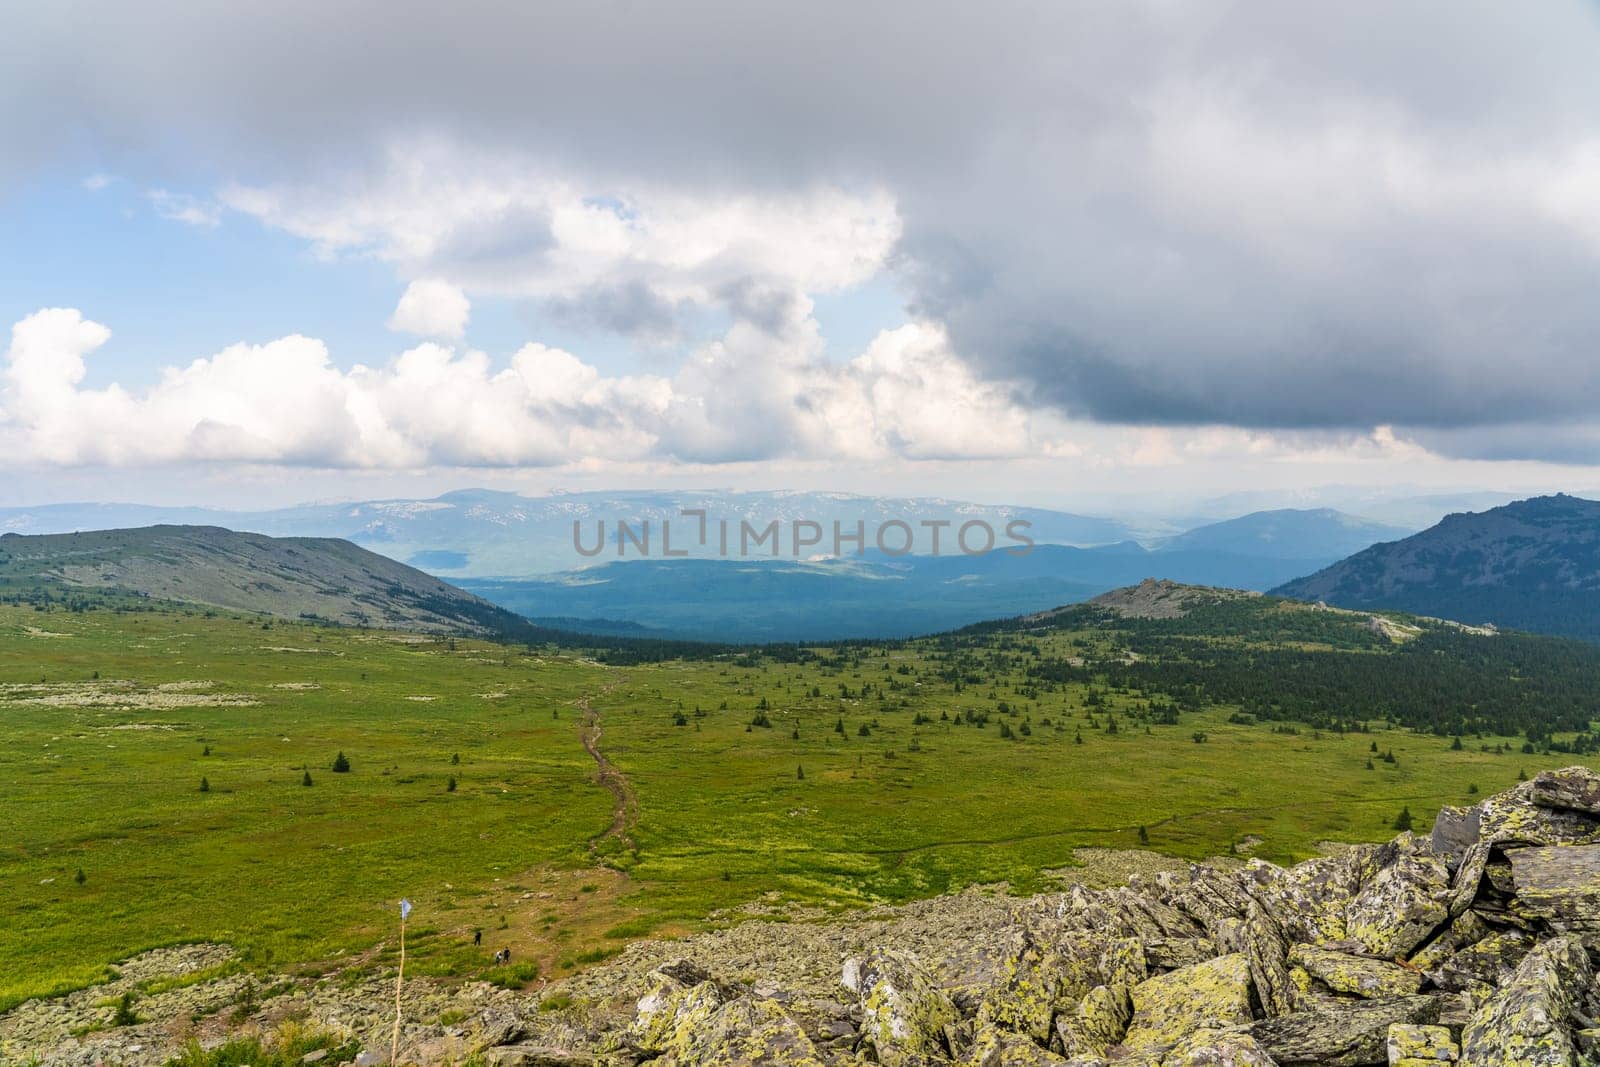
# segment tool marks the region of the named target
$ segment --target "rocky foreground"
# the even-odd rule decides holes
[[[513,1065],[826,1065],[866,1063],[979,1067],[1298,1067],[1304,1065],[1539,1067],[1600,1063],[1600,993],[1593,970],[1600,944],[1600,774],[1571,768],[1546,774],[1471,808],[1446,808],[1427,837],[1410,834],[1285,868],[1259,861],[1135,877],[1124,886],[1020,898],[970,893],[833,923],[753,923],[672,943],[644,942],[602,967],[530,995],[489,987],[407,983],[402,1062]],[[324,1061],[388,1062],[393,980],[301,982],[239,1014],[236,975],[176,987],[139,1006],[154,1021],[85,1033],[118,983],[55,1000],[29,1002],[0,1018],[0,1061],[49,1064],[162,1064],[189,1038],[212,1047],[240,1028],[269,1035],[282,1025],[327,1030],[348,1044]],[[223,946],[165,950],[167,969],[215,967]],[[158,964],[144,957],[123,967],[122,984]]]

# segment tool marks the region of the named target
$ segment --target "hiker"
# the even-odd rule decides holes
[[[482,933],[481,929],[475,929],[474,934],[474,943],[475,947],[481,947],[482,939]]]

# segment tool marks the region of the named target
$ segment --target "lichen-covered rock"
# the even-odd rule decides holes
[[[880,949],[845,963],[842,980],[845,987],[858,996],[862,1017],[861,1035],[883,1065],[914,1065],[923,1060],[946,1054],[944,1029],[960,1018],[949,996],[937,986],[931,973],[917,958],[902,950]]]
[[[1490,934],[1451,955],[1430,972],[1430,978],[1440,989],[1455,992],[1493,988],[1507,981],[1535,943],[1531,935],[1518,931],[1504,931]]]
[[[1347,943],[1363,953],[1386,958],[1405,957],[1449,919],[1453,894],[1450,863],[1425,840],[1407,833],[1381,846],[1356,846],[1285,869],[1254,860],[1246,867],[1246,889],[1277,920],[1289,942],[1321,944]],[[1248,904],[1238,908],[1241,916],[1249,915]]]
[[[1372,855],[1371,873],[1346,907],[1346,937],[1371,955],[1385,958],[1406,957],[1450,918],[1451,877],[1446,865],[1423,840],[1407,833],[1378,848]]]
[[[1133,1014],[1129,990],[1098,986],[1087,994],[1072,1010],[1058,1015],[1056,1019],[1056,1041],[1065,1056],[1072,1057],[1102,1056],[1121,1041]]]
[[[1574,1018],[1585,1006],[1585,997],[1592,994],[1593,973],[1586,953],[1577,938],[1563,937],[1543,943],[1529,953],[1506,984],[1502,986],[1465,1027],[1462,1037],[1461,1067],[1571,1067],[1579,1061],[1573,1029]]]
[[[669,973],[658,971],[653,974],[650,990],[637,1002],[634,1020],[625,1038],[628,1045],[641,1051],[655,1054],[680,1052],[689,1047],[698,1032],[703,1029],[725,1000],[721,989],[712,981],[702,981],[691,987]]]
[[[1230,953],[1242,950],[1243,922],[1253,898],[1237,873],[1219,871],[1210,867],[1195,865],[1188,870],[1186,879],[1170,893],[1169,902],[1175,909],[1190,917],[1223,952]]]
[[[1535,786],[1534,782],[1524,782],[1508,791],[1487,798],[1480,805],[1480,840],[1489,844],[1515,845],[1591,844],[1600,842],[1600,820],[1580,811],[1536,806],[1534,802]]]
[[[721,1005],[694,1033],[687,1035],[681,1046],[657,1061],[662,1067],[824,1067],[816,1049],[799,1024],[772,1000],[741,997]]]
[[[1361,1001],[1299,1012],[1292,1015],[1263,1020],[1251,1026],[1250,1033],[1280,1067],[1357,1067],[1385,1062],[1389,1029],[1392,1023],[1433,1024],[1439,1019],[1440,1006],[1435,997],[1418,996],[1403,998]]]
[[[1448,1027],[1394,1023],[1389,1028],[1387,1042],[1388,1064],[1392,1067],[1415,1067],[1421,1063],[1436,1067],[1459,1059],[1459,1049]]]
[[[523,1044],[492,1048],[481,1054],[480,1059],[489,1067],[594,1067],[599,1061],[590,1053],[569,1050],[542,1044]]]
[[[1545,920],[1557,929],[1577,931],[1600,930],[1600,845],[1518,848],[1506,852],[1512,866],[1514,891],[1520,912]]]
[[[1153,969],[1170,970],[1211,959],[1219,954],[1217,944],[1207,937],[1163,939],[1150,942],[1143,946],[1148,965]]]
[[[981,998],[979,1014],[1003,1026],[1029,1035],[1040,1044],[1048,1041],[1055,1016],[1071,1008],[1092,989],[1101,985],[1115,991],[1125,1001],[1130,988],[1146,977],[1148,972],[1141,943],[1133,938],[1066,935],[1050,943],[1030,934],[1009,958],[1003,971],[997,976]]]
[[[1530,801],[1536,806],[1549,809],[1574,811],[1600,817],[1600,775],[1584,766],[1573,766],[1559,770],[1542,772],[1535,777],[1528,792]]]
[[[1007,1029],[1025,1033],[1038,1040],[1047,1039],[1055,1013],[1073,1003],[1097,981],[1096,954],[1091,946],[1078,939],[1062,938],[1052,943],[1020,929],[1005,954],[1001,967],[983,983],[964,987],[976,994],[979,1015]]]
[[[964,1062],[967,1067],[1065,1067],[1068,1061],[1022,1035],[1006,1031],[992,1025],[981,1025],[974,1036],[972,1052]]]
[[[1418,992],[1425,978],[1421,972],[1384,961],[1309,945],[1295,945],[1291,952],[1291,961],[1335,992],[1351,994],[1366,998],[1410,996]]]
[[[1149,979],[1134,987],[1132,994],[1134,1014],[1123,1042],[1125,1049],[1138,1050],[1171,1046],[1197,1030],[1249,1023],[1251,1019],[1251,983],[1249,961],[1243,954],[1235,953]]]
[[[1283,929],[1277,918],[1257,901],[1252,900],[1246,914],[1244,931],[1246,942],[1244,948],[1257,998],[1268,1015],[1290,1014],[1298,1005],[1298,991],[1289,973],[1288,946]]]
[[[1287,937],[1294,942],[1322,943],[1345,940],[1348,935],[1348,912],[1350,903],[1374,868],[1375,846],[1354,846],[1329,856],[1317,857],[1287,870],[1256,859],[1246,867],[1254,896],[1265,903],[1278,918]]]
[[[1481,841],[1472,845],[1461,855],[1452,879],[1448,909],[1452,917],[1459,917],[1469,909],[1478,896],[1493,846]]]
[[[1162,1067],[1278,1067],[1262,1046],[1250,1035],[1242,1032],[1213,1029],[1202,1029],[1188,1036],[1170,1049],[1160,1061]]]
[[[1449,926],[1440,930],[1433,939],[1416,951],[1410,958],[1408,964],[1433,978],[1433,972],[1452,956],[1489,935],[1489,927],[1477,913],[1468,911],[1453,920]]]

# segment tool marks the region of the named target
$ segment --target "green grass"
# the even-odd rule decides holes
[[[609,819],[610,798],[591,784],[593,764],[576,742],[570,702],[600,682],[600,669],[462,641],[454,653],[441,643],[281,623],[271,626],[185,614],[40,613],[0,609],[0,685],[133,681],[133,698],[156,706],[167,700],[160,684],[216,680],[212,692],[256,703],[229,707],[56,707],[20,704],[0,689],[6,744],[0,751],[0,814],[11,828],[0,861],[6,891],[0,903],[0,1005],[28,994],[100,980],[105,964],[145,948],[196,939],[234,942],[258,966],[281,966],[365,950],[391,933],[395,903],[403,894],[426,900],[436,919],[469,901],[472,895],[541,861],[580,863],[585,840]],[[339,750],[354,764],[348,775],[329,769]],[[315,784],[304,788],[302,767],[309,767]],[[453,794],[444,789],[451,774],[461,783]]]
[[[0,815],[9,829],[0,857],[0,1009],[23,998],[103,980],[107,965],[149,947],[185,941],[231,941],[256,970],[396,963],[395,902],[406,895],[418,904],[408,935],[408,973],[492,977],[491,953],[515,942],[517,966],[499,971],[512,984],[603,959],[630,938],[694,928],[713,912],[755,901],[840,908],[920,897],[986,881],[1036,889],[1081,846],[1137,847],[1143,825],[1151,848],[1192,859],[1226,851],[1250,834],[1263,839],[1256,854],[1282,862],[1309,856],[1323,840],[1383,840],[1403,805],[1425,829],[1437,807],[1509,787],[1521,772],[1581,761],[1561,754],[1521,754],[1522,738],[1447,738],[1396,729],[1344,734],[1229,722],[1236,706],[1184,712],[1175,726],[1140,721],[1149,693],[1104,691],[1092,709],[1086,684],[1030,682],[1018,664],[1104,647],[1104,636],[1089,631],[991,637],[1012,655],[958,683],[941,642],[835,650],[792,663],[767,656],[605,667],[577,655],[258,621],[195,612],[77,613],[0,606]],[[610,825],[613,801],[580,743],[581,700],[600,714],[602,751],[629,779],[638,809],[626,837],[588,845]],[[114,684],[135,707],[84,706]],[[61,706],[33,703],[64,685],[79,686]],[[940,721],[970,711],[989,715],[985,727]],[[1366,768],[1372,742],[1397,758]],[[227,706],[184,706],[207,694],[231,699]],[[340,750],[353,764],[346,775],[330,770]],[[769,727],[751,726],[764,699]]]

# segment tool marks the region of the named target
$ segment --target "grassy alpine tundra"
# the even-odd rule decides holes
[[[252,1010],[268,979],[356,986],[393,966],[395,900],[414,900],[407,974],[453,982],[484,977],[517,989],[584,971],[641,938],[732,926],[753,915],[809,916],[934,897],[978,884],[1045,892],[1091,848],[1137,849],[1188,859],[1247,855],[1284,863],[1316,855],[1329,842],[1371,842],[1591,753],[1600,691],[1600,652],[1587,645],[1184,587],[1148,586],[1059,612],[911,642],[700,650],[628,644],[582,650],[247,617],[150,601],[85,603],[18,592],[0,610],[1,814],[12,831],[0,859],[0,1005],[122,981],[133,1005],[196,979],[130,978],[124,962],[149,949],[193,943],[230,946],[205,979],[228,980]],[[111,1025],[116,1005],[91,1009],[78,1029]]]

